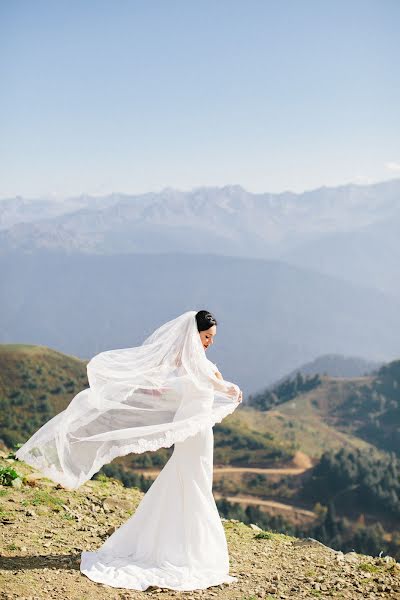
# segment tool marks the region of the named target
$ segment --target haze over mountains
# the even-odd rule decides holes
[[[244,391],[254,391],[318,356],[332,353],[359,356],[372,361],[384,361],[400,357],[399,326],[400,268],[400,179],[369,185],[348,185],[335,188],[324,187],[301,194],[251,194],[240,186],[204,187],[185,192],[168,188],[160,192],[137,195],[114,194],[98,198],[86,195],[64,200],[11,198],[0,200],[0,264],[2,283],[0,291],[0,341],[43,344],[85,358],[103,349],[130,346],[140,342],[155,326],[187,309],[210,308],[219,318],[218,343],[208,356],[218,364],[226,378],[241,382]]]
[[[284,376],[284,379],[295,377],[297,373],[310,376],[318,374],[323,375],[330,375],[331,377],[348,378],[361,377],[372,373],[378,370],[383,364],[373,361],[369,361],[363,358],[344,356],[337,354],[326,354],[318,357],[312,361],[300,366]],[[280,382],[273,382],[276,384]]]

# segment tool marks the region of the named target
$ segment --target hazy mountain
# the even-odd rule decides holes
[[[400,295],[400,194],[398,195],[399,210],[388,219],[381,220],[355,231],[334,233],[322,236],[317,239],[299,244],[296,248],[282,253],[281,257],[292,264],[310,268],[357,283],[366,284],[395,295]]]
[[[0,199],[0,230],[8,229],[19,223],[32,223],[61,216],[84,208],[90,208],[94,210],[113,205],[120,199],[119,195],[114,194],[106,197],[98,197],[94,198],[87,195],[61,200],[57,200],[53,198],[40,198],[26,199],[20,196]]]
[[[3,200],[0,204],[0,252],[4,254],[14,249],[30,252],[40,249],[48,249],[97,254],[167,253],[210,254],[277,259],[382,290],[394,295],[400,295],[400,235],[400,178],[372,185],[348,185],[332,188],[324,187],[299,194],[290,192],[253,194],[236,185],[221,187],[200,187],[188,192],[166,188],[160,192],[137,195],[114,194],[102,197],[83,196],[56,202],[17,199]]]
[[[381,293],[320,274],[273,261],[206,255],[126,255],[104,256],[38,251],[32,254],[9,253],[0,257],[2,284],[0,291],[0,341],[40,344],[87,359],[102,350],[138,345],[156,327],[186,310],[206,308],[214,312],[219,322],[217,338],[208,355],[219,367],[226,379],[239,383],[246,394],[274,381],[299,365],[327,352],[360,356],[370,360],[386,361],[400,355],[398,302]]]
[[[87,196],[65,201],[64,214],[49,216],[49,208],[34,210],[34,201],[25,205],[31,223],[20,223],[1,233],[1,247],[3,251],[12,247],[30,249],[45,247],[49,248],[95,252],[103,254],[135,251],[156,253],[180,250],[207,253],[216,251],[227,254],[235,248],[238,255],[242,251],[251,256],[278,254],[308,240],[318,240],[322,234],[357,231],[399,214],[400,179],[368,186],[349,185],[336,188],[322,188],[301,194],[288,192],[280,194],[252,194],[239,186],[203,187],[187,192],[167,188],[158,193],[150,193],[136,196],[120,195],[98,198]],[[57,203],[53,209],[60,211],[62,204]]]
[[[280,380],[291,379],[298,373],[305,375],[313,375],[318,374],[327,375],[332,377],[349,378],[362,376],[370,373],[381,367],[382,363],[368,360],[358,357],[339,355],[341,354],[326,354],[296,368]]]

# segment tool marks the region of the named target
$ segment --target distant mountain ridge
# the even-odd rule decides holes
[[[251,193],[238,185],[219,187],[199,187],[187,192],[166,187],[161,191],[134,195],[116,194],[100,197],[85,195],[56,201],[47,199],[26,200],[20,197],[0,200],[0,255],[14,250],[31,253],[41,249],[106,255],[125,253],[170,253],[205,254],[281,260],[368,287],[373,287],[390,294],[400,297],[400,279],[398,275],[400,260],[400,238],[397,234],[400,226],[400,178],[370,185],[347,185],[335,187],[323,187],[302,193],[284,192],[279,194]]]
[[[40,221],[62,216],[85,208],[89,206],[94,210],[100,209],[106,206],[110,206],[119,201],[120,196],[112,194],[105,197],[92,197],[88,195],[83,195],[63,200],[56,200],[53,198],[24,198],[20,196],[0,199],[0,230],[4,230],[12,227],[20,223],[34,223]]]
[[[276,193],[251,193],[239,185],[213,186],[201,186],[188,191],[166,188],[160,191],[141,194],[127,194],[115,193],[104,196],[93,196],[86,194],[61,200],[45,198],[27,199],[20,197],[0,199],[0,229],[10,228],[21,223],[47,221],[51,220],[53,225],[63,224],[63,217],[73,218],[78,227],[80,217],[84,221],[87,214],[98,211],[109,218],[108,222],[115,225],[120,217],[157,223],[162,219],[165,225],[187,224],[189,217],[206,221],[210,215],[210,209],[218,211],[212,215],[219,226],[223,225],[223,216],[227,219],[242,216],[241,210],[247,213],[246,223],[238,223],[260,233],[273,242],[297,231],[314,233],[341,231],[345,232],[360,229],[397,214],[400,185],[400,178],[374,184],[364,185],[351,184],[334,187],[325,186],[301,193],[288,192]],[[66,219],[66,226],[72,223]]]
[[[275,385],[286,379],[292,378],[298,373],[305,375],[327,375],[333,377],[356,377],[366,375],[380,368],[383,363],[375,361],[370,361],[360,357],[345,356],[338,354],[326,354],[315,359],[296,368],[272,385]]]
[[[399,339],[395,331],[399,329],[400,265],[400,178],[372,185],[324,187],[299,194],[251,194],[238,185],[196,188],[188,192],[166,188],[160,192],[134,195],[114,194],[97,198],[84,195],[61,201],[42,199],[28,201],[20,197],[0,200],[0,341],[42,344],[86,358],[104,349],[139,344],[142,335],[183,310],[207,307],[215,312],[220,323],[218,343],[211,351],[227,378],[239,382],[245,393],[253,392],[323,354],[355,355],[371,361],[389,361],[400,354]]]

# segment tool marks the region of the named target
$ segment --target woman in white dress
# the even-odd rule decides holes
[[[66,409],[43,426],[17,451],[16,457],[36,467],[49,477],[70,489],[77,488],[113,458],[133,452],[137,453],[174,445],[173,453],[131,517],[105,541],[97,552],[82,552],[80,569],[89,579],[114,587],[143,590],[151,586],[187,591],[236,581],[236,577],[229,575],[229,557],[225,534],[212,492],[213,466],[213,425],[235,410],[242,399],[242,393],[238,386],[223,379],[215,364],[206,358],[205,351],[214,341],[217,322],[210,312],[204,310],[186,312],[158,328],[139,346],[100,353],[90,360],[87,366],[90,387],[78,393]]]

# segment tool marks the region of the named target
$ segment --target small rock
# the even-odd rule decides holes
[[[359,562],[359,558],[356,552],[349,552],[344,555],[345,560],[349,563],[353,563],[354,564]]]
[[[304,547],[313,546],[322,547],[327,549],[333,552],[337,552],[336,551],[317,540],[311,537],[306,537],[308,538],[301,538],[292,542],[293,547]]]
[[[318,582],[314,582],[313,584],[313,588],[316,590],[320,591],[321,589],[321,584]]]
[[[126,500],[121,500],[115,499],[111,497],[107,497],[103,502],[103,505],[102,505],[105,511],[122,510],[129,510],[132,508],[132,504],[130,501]],[[100,506],[96,506],[96,511],[100,510]]]
[[[390,563],[395,562],[395,559],[392,557],[388,555],[387,555],[383,557],[383,559],[386,564]]]

